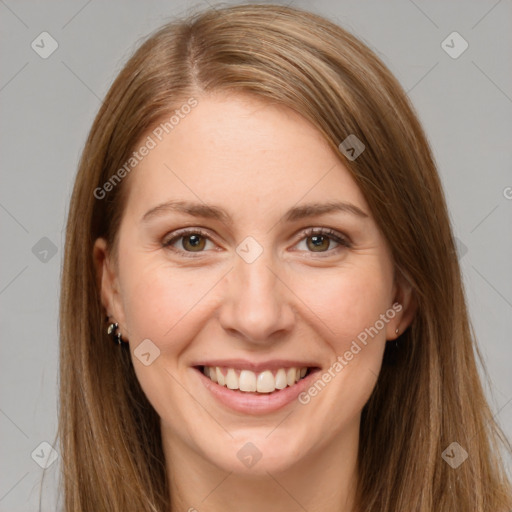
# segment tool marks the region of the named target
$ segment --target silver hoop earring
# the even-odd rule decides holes
[[[120,332],[115,332],[117,331],[119,326],[118,323],[110,323],[107,329],[107,334],[112,337],[113,341],[119,345],[121,345],[124,341]]]

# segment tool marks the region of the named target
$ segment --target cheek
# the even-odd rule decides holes
[[[202,272],[198,269],[183,270],[170,265],[160,256],[155,254],[126,257],[123,263],[125,271],[122,281],[123,308],[130,338],[134,345],[147,338],[153,341],[162,352],[171,351],[178,353],[184,348],[187,340],[194,336],[194,332],[199,328],[199,319],[208,302],[207,297],[208,293],[220,276],[213,272]]]
[[[372,326],[391,305],[392,280],[390,271],[385,265],[376,260],[373,264],[348,266],[328,271],[324,269],[319,270],[314,278],[310,275],[296,276],[294,284],[294,291],[315,315],[310,317],[320,327],[325,338],[331,340],[331,344],[338,354],[340,350],[346,350],[345,346],[366,328]]]
[[[330,346],[330,356],[325,369],[299,399],[299,403],[304,404],[304,411],[314,411],[317,421],[308,427],[310,435],[328,440],[345,429],[357,419],[375,386],[380,369],[386,341],[386,323],[380,318],[388,312],[388,322],[394,315],[389,314],[392,303],[392,270],[387,261],[374,260],[374,264],[368,264],[364,266],[339,269],[329,275],[319,273],[314,287],[308,286],[306,277],[297,282],[299,294],[307,298],[306,303],[316,315],[310,316],[320,340]]]
[[[201,320],[208,315],[204,309],[207,305],[204,297],[215,282],[214,277],[203,273],[203,277],[198,277],[198,271],[187,272],[171,266],[160,257],[145,254],[126,257],[123,263],[125,271],[122,290],[125,319],[129,330],[130,348],[135,371],[138,380],[148,399],[161,418],[174,417],[177,425],[187,425],[188,419],[194,414],[194,407],[189,395],[180,384],[184,375],[178,367],[181,354],[185,352],[201,327]],[[147,366],[137,361],[137,346],[147,338],[158,348],[158,356]],[[177,409],[174,404],[182,404]]]

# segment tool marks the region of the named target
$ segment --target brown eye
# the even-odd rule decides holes
[[[351,244],[345,236],[331,229],[325,228],[310,228],[301,234],[303,237],[298,244],[304,243],[306,252],[313,253],[326,253],[327,255],[331,255],[337,253],[345,248],[350,248]],[[331,245],[334,243],[335,245],[332,249]]]
[[[185,250],[194,252],[198,252],[204,249],[206,241],[202,235],[198,234],[189,234],[191,235],[182,236],[182,246]]]
[[[307,246],[314,252],[323,252],[328,249],[330,244],[331,240],[330,238],[322,235],[315,235],[307,237],[307,241],[311,240],[311,243],[307,242]]]
[[[162,242],[162,246],[180,254],[184,256],[189,256],[195,253],[205,252],[206,244],[209,242],[213,244],[208,234],[197,229],[190,229],[178,232],[175,232],[174,236]]]

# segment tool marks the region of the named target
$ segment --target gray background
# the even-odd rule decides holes
[[[94,117],[111,82],[142,37],[175,15],[196,7],[207,7],[207,2],[161,1],[29,1],[0,0],[1,52],[2,71],[0,80],[1,152],[0,226],[1,232],[0,302],[1,306],[0,438],[1,448],[0,511],[37,511],[42,469],[34,460],[45,460],[50,450],[39,446],[42,441],[52,442],[57,428],[58,300],[65,218],[78,159]],[[406,88],[429,137],[447,195],[454,230],[459,242],[459,253],[472,320],[493,384],[488,396],[497,419],[512,439],[511,333],[512,328],[511,229],[512,197],[512,112],[512,1],[505,1],[334,1],[296,2],[290,4],[320,13],[348,29],[374,49]],[[59,457],[46,471],[42,510],[54,510]],[[455,30],[470,44],[467,50],[454,60],[440,45]],[[30,45],[45,30],[60,45],[54,53],[44,60]]]

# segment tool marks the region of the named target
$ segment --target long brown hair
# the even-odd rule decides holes
[[[126,198],[127,177],[100,199],[93,194],[121,168],[148,129],[192,97],[197,98],[214,91],[248,94],[294,109],[318,129],[354,177],[392,251],[395,267],[412,285],[418,308],[410,328],[400,336],[398,346],[386,348],[383,366],[373,393],[363,410],[360,429],[358,503],[360,512],[503,512],[512,508],[510,484],[499,451],[511,447],[495,422],[483,392],[476,365],[479,356],[466,307],[460,271],[444,195],[426,136],[402,87],[371,50],[345,30],[310,12],[276,5],[241,5],[201,12],[163,26],[139,48],[117,77],[95,119],[82,156],[69,208],[60,303],[60,394],[58,438],[60,443],[65,511],[169,511],[170,501],[158,415],[147,400],[137,380],[128,351],[117,346],[108,338],[91,251],[96,238],[105,237],[113,253]],[[366,150],[355,160],[347,159],[337,146],[351,133],[365,143]],[[454,470],[441,455],[455,441],[468,453],[468,458]]]

